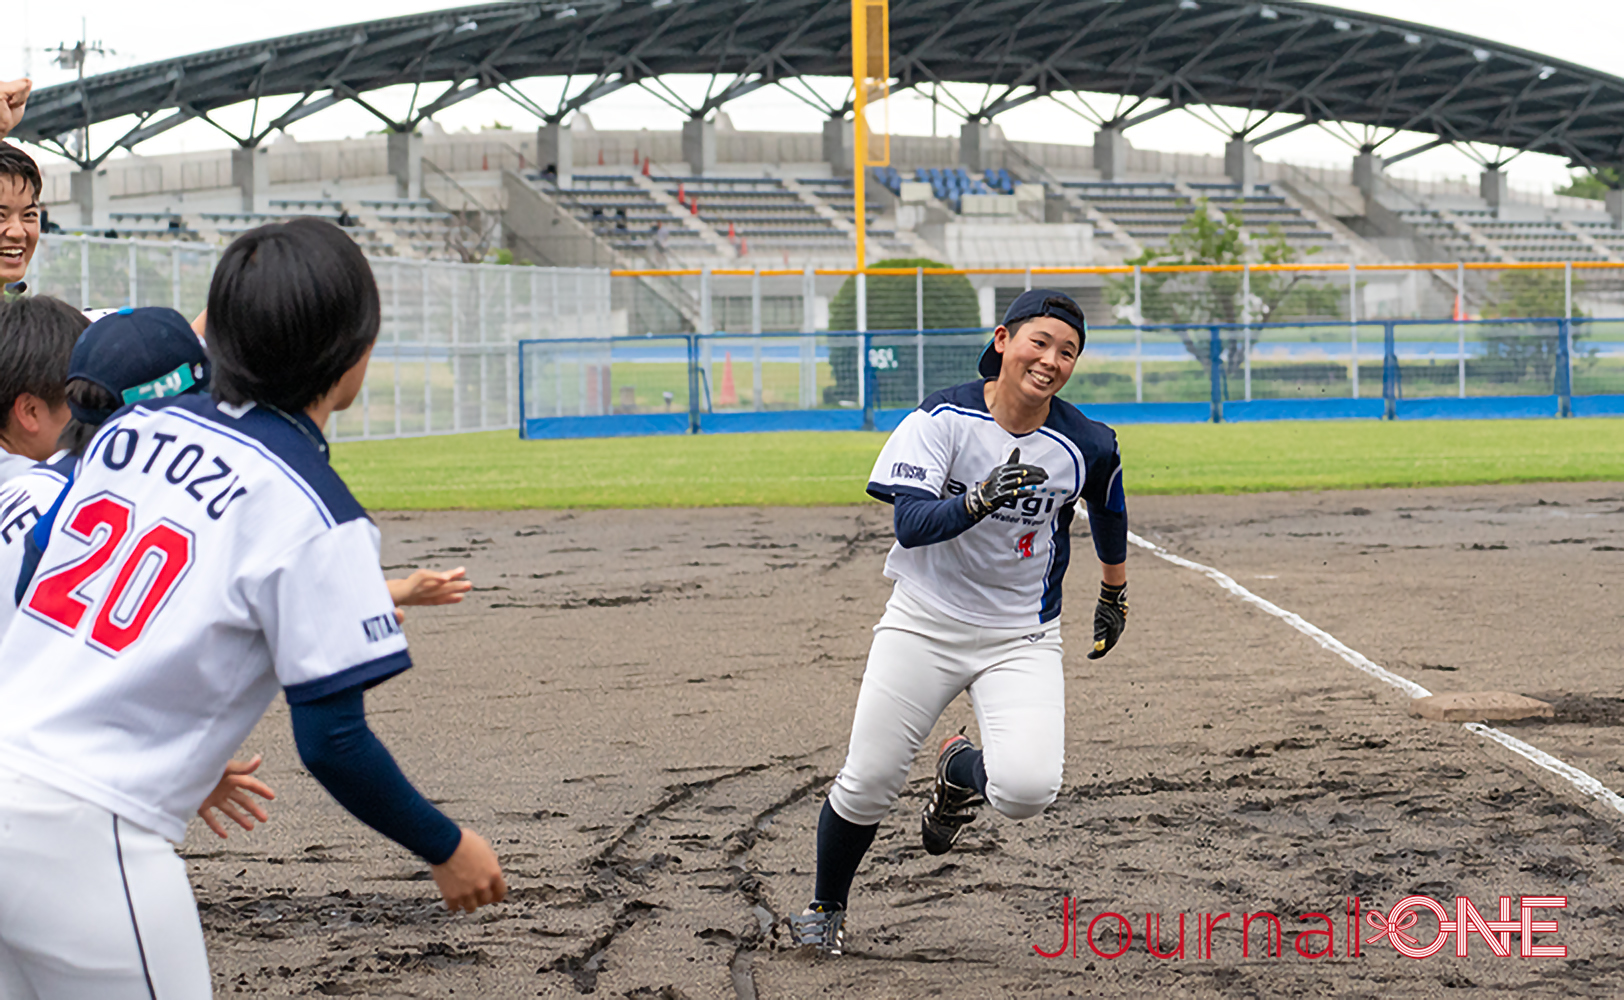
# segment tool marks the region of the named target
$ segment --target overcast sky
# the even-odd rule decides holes
[[[22,40],[0,47],[0,73],[9,78],[29,71],[39,87],[65,81],[72,74],[53,65],[49,48],[79,40],[82,18],[90,40],[112,50],[111,56],[93,57],[86,70],[92,73],[269,37],[353,22],[447,8],[445,0],[279,0],[266,5],[228,0],[167,0],[138,4],[120,0],[20,0]],[[1509,0],[1356,0],[1342,6],[1487,38],[1624,77],[1624,4],[1618,0],[1552,0],[1548,5]],[[765,88],[727,108],[735,125],[742,129],[819,129],[821,114],[777,88]],[[1089,142],[1094,126],[1048,101],[1035,101],[997,119],[1007,135],[1016,139]],[[677,128],[681,114],[636,87],[590,105],[587,112],[597,128]],[[1172,113],[1135,128],[1128,135],[1138,147],[1222,154],[1223,135],[1187,114]],[[465,101],[435,118],[447,130],[474,129],[496,121],[528,130],[537,120],[504,97],[489,94]],[[1266,158],[1313,164],[1344,164],[1353,153],[1322,129],[1306,129],[1263,147]],[[291,130],[297,139],[312,140],[361,135],[381,124],[354,105],[343,105],[298,123]],[[196,121],[139,147],[145,154],[223,147],[230,141],[206,124]],[[1394,170],[1414,176],[1462,176],[1480,169],[1458,151],[1441,149],[1409,159]],[[1509,167],[1515,184],[1546,187],[1566,176],[1565,164],[1553,157],[1524,155]],[[897,133],[930,134],[931,103],[908,94],[892,102],[891,129]],[[557,98],[557,83],[531,80],[521,88],[546,104]],[[956,133],[961,121],[943,112],[936,122],[942,134]]]

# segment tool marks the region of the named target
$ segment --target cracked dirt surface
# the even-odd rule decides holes
[[[1046,815],[1016,824],[983,811],[952,854],[932,859],[918,846],[917,813],[928,790],[928,751],[857,877],[844,959],[814,959],[785,949],[781,920],[810,894],[815,818],[842,757],[869,636],[889,588],[879,571],[890,536],[886,508],[379,515],[387,567],[468,565],[477,589],[464,606],[413,610],[406,625],[417,667],[368,694],[372,724],[426,794],[493,841],[510,874],[510,901],[472,916],[446,914],[421,863],[350,820],[299,767],[280,705],[246,744],[279,794],[271,824],[221,843],[196,823],[185,846],[221,996],[772,998],[817,996],[1455,996],[1474,992],[1606,997],[1624,993],[1623,823],[1455,725],[1408,719],[1404,698],[1197,575],[1135,551],[1130,556],[1132,619],[1122,646],[1100,662],[1085,660],[1093,574],[1079,545],[1066,616],[1068,726],[1066,787]],[[1614,594],[1624,554],[1624,486],[1575,485],[1135,500],[1134,529],[1171,550],[1216,567],[1382,663],[1437,691],[1500,688],[1552,698],[1557,718],[1507,730],[1619,787],[1621,613]],[[1446,899],[1464,893],[1487,912],[1499,895],[1568,894],[1559,934],[1567,959],[1495,959],[1474,937],[1470,958],[1403,959],[1384,944],[1346,955],[1344,903],[1350,895],[1384,909],[1409,891]],[[1036,956],[1059,945],[1063,897],[1075,900],[1083,923],[1108,910],[1131,920],[1134,938],[1122,958]],[[1278,912],[1286,929],[1284,956],[1241,956],[1240,912]],[[1310,961],[1292,951],[1300,913],[1328,913],[1336,929],[1334,956]],[[1160,949],[1175,947],[1180,913],[1187,918],[1185,957],[1157,960],[1145,949],[1145,914],[1161,914]],[[1209,958],[1196,956],[1200,915],[1224,913]],[[974,720],[961,698],[928,744]],[[1093,939],[1107,952],[1120,946],[1109,917]]]

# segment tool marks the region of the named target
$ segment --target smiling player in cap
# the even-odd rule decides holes
[[[1061,584],[1071,557],[1069,531],[1078,502],[1085,504],[1104,579],[1095,613],[1093,659],[1107,654],[1125,628],[1127,520],[1115,433],[1057,397],[1082,354],[1087,326],[1078,304],[1061,292],[1034,288],[1015,299],[979,361],[980,380],[937,392],[908,415],[886,443],[871,474],[868,493],[893,505],[896,536],[884,573],[897,582],[875,634],[859,693],[848,754],[819,818],[815,899],[790,925],[795,942],[834,954],[844,949],[844,919],[851,883],[881,821],[896,800],[919,748],[950,701],[969,691],[985,751],[960,734],[945,741],[938,755],[933,793],[921,817],[922,844],[930,855],[944,854],[984,801],[1011,819],[1034,817],[1054,801],[1061,783],[1064,745],[1064,689],[1060,638]]]

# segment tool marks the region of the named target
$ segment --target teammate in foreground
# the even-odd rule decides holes
[[[1119,639],[1126,619],[1126,513],[1115,434],[1055,396],[1069,378],[1085,344],[1086,324],[1077,304],[1062,293],[1034,288],[1015,299],[979,363],[983,379],[934,393],[904,420],[881,451],[868,485],[870,495],[894,504],[895,542],[884,571],[896,583],[873,640],[857,703],[848,755],[819,817],[815,899],[790,925],[796,943],[836,954],[843,950],[845,913],[852,881],[882,819],[897,799],[918,750],[949,702],[968,689],[986,750],[959,734],[944,742],[937,760],[934,790],[920,822],[924,848],[932,855],[944,854],[984,801],[1015,820],[1035,816],[1053,802],[1061,785],[1064,744],[1064,698],[1060,632],[1061,584],[1070,560],[1070,529],[1077,501],[1085,502],[1104,581],[1096,610],[1092,659],[1105,655]]]
[[[42,296],[0,303],[0,484],[25,473],[57,452],[57,438],[72,416],[65,399],[65,382],[74,343],[89,322],[80,311],[56,298]]]
[[[425,859],[449,908],[471,910],[506,896],[500,865],[484,839],[453,824],[412,787],[365,723],[363,691],[411,666],[379,563],[379,534],[330,466],[320,426],[357,396],[380,321],[376,284],[358,247],[330,223],[303,220],[253,229],[226,249],[211,284],[208,309],[214,397],[192,394],[138,404],[109,420],[93,438],[55,518],[41,562],[0,651],[0,830],[0,994],[9,998],[207,998],[211,983],[196,906],[173,841],[280,687],[290,706],[296,744],[306,768],[355,816]]]
[[[70,415],[56,442],[61,451],[0,486],[0,636],[14,618],[18,591],[25,588],[42,552],[34,532],[55,505],[73,473],[74,466],[100,424],[128,399],[154,398],[207,388],[207,365],[201,345],[190,334],[179,314],[167,309],[143,309],[139,321],[126,318],[132,311],[79,335],[66,365],[67,381],[56,389]],[[220,838],[228,837],[222,816],[248,831],[269,816],[253,795],[272,801],[275,792],[252,776],[262,762],[258,755],[246,762],[229,761],[219,782],[196,812]],[[44,295],[0,305],[0,344],[57,338],[85,328],[86,316],[66,304]]]

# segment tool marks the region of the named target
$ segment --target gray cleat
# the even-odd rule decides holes
[[[814,901],[802,914],[790,917],[789,921],[793,942],[796,946],[815,948],[822,953],[832,955],[842,955],[844,944],[844,910],[835,904]]]

